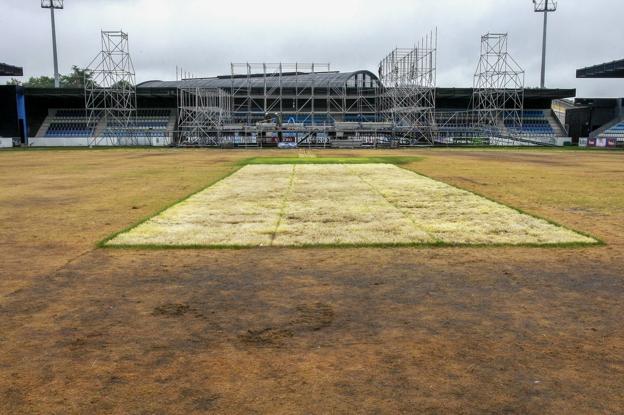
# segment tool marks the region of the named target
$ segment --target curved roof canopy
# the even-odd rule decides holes
[[[261,74],[253,74],[249,76],[222,76],[211,78],[187,79],[179,81],[147,81],[136,86],[140,88],[177,88],[182,87],[189,88],[211,88],[234,89],[251,87],[256,88],[264,88],[266,83],[267,88],[281,87],[286,88],[308,88],[312,87],[319,88],[331,88],[354,87],[358,85],[365,87],[379,87],[379,78],[370,71],[363,70],[354,72],[283,73],[282,75],[272,74],[265,76]]]

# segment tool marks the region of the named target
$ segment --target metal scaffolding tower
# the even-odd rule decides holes
[[[481,37],[481,56],[474,77],[473,105],[475,120],[475,126],[494,144],[502,144],[511,141],[510,135],[514,132],[521,131],[523,115],[525,74],[523,70],[508,52],[507,34],[488,34]]]
[[[434,145],[436,138],[435,124],[437,51],[437,30],[428,34],[413,48],[405,49],[397,48],[381,61],[379,68],[379,72],[382,89],[380,96],[380,111],[386,120],[394,123],[395,135],[399,136],[403,141],[411,145]]]
[[[217,146],[222,144],[223,127],[232,120],[232,101],[231,96],[221,89],[192,87],[187,88],[178,88],[177,94],[178,98],[178,130],[179,134],[178,145],[211,146]]]
[[[101,31],[101,50],[88,67],[85,76],[85,102],[88,119],[88,126],[91,130],[91,140],[90,145],[126,145],[131,146],[140,144],[135,126],[137,108],[135,71],[129,51],[128,35],[121,31]]]

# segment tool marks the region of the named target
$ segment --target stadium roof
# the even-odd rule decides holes
[[[577,78],[624,78],[624,59],[620,60],[601,64],[577,70]]]
[[[0,76],[23,76],[23,68],[9,65],[4,63],[0,63]]]
[[[374,83],[378,83],[379,81],[377,76],[371,72],[365,71],[347,72],[329,72],[307,73],[286,73],[282,74],[280,84],[280,77],[268,75],[266,78],[268,88],[283,87],[283,88],[308,87],[341,87],[345,86],[347,82],[358,75],[368,75]],[[211,78],[188,79],[179,81],[147,81],[136,86],[139,88],[168,88],[189,87],[193,88],[197,87],[202,88],[247,88],[250,82],[252,88],[264,88],[265,84],[265,77],[261,74],[254,74],[248,77],[246,76],[222,76]]]

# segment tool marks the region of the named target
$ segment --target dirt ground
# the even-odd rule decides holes
[[[605,246],[584,248],[466,248],[171,250],[161,251],[98,249],[95,243],[230,173],[236,160],[252,156],[295,155],[286,151],[130,150],[0,151],[0,414],[433,414],[624,414],[624,153],[541,150],[490,150],[320,151],[326,156],[411,155],[425,158],[406,167],[603,239]]]

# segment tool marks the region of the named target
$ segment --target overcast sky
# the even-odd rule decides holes
[[[439,33],[438,56],[438,85],[446,87],[470,86],[479,55],[480,35],[489,32],[508,32],[510,52],[525,70],[527,87],[538,86],[541,55],[542,15],[534,14],[531,0],[315,0],[311,1],[277,0],[268,1],[248,0],[219,1],[215,0],[65,0],[65,9],[57,12],[57,31],[61,72],[68,72],[72,65],[86,66],[99,50],[99,30],[123,30],[129,33],[131,52],[139,82],[152,79],[174,79],[176,64],[199,77],[229,73],[229,62],[330,62],[335,70],[369,69],[376,73],[379,61],[394,47],[409,47],[429,30],[437,26]],[[578,88],[577,96],[624,96],[624,80],[577,80],[574,73],[577,68],[624,58],[624,0],[559,0],[559,10],[549,18],[549,53],[547,71],[547,87]],[[52,74],[50,19],[49,11],[40,9],[40,0],[0,0],[0,61],[24,67],[26,76]]]

